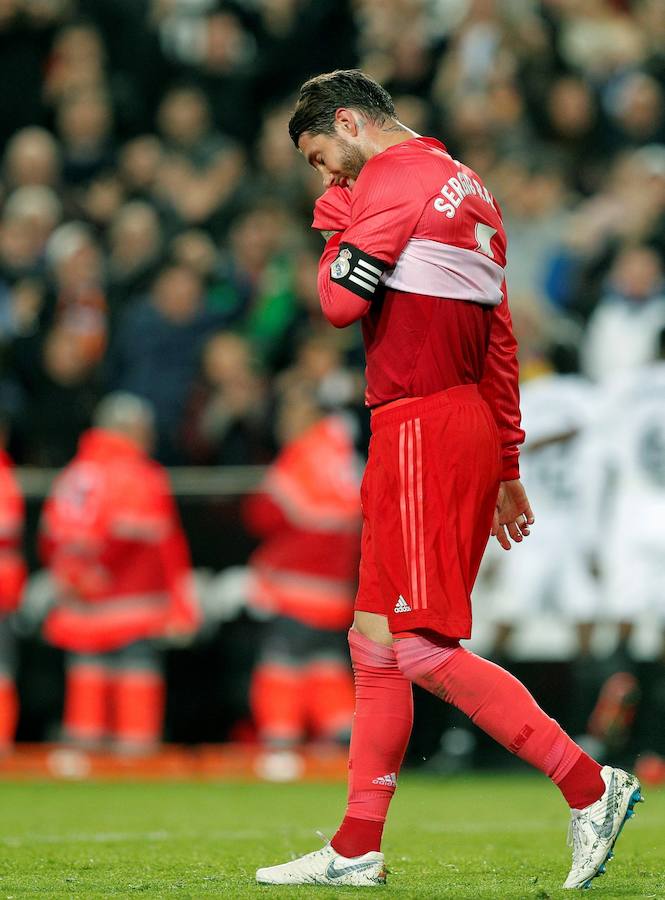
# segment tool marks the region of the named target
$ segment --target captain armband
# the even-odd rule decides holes
[[[370,301],[374,298],[380,283],[380,276],[390,267],[382,261],[365,253],[353,245],[346,243],[341,243],[338,255],[330,267],[330,276],[333,281],[342,285],[347,289],[365,300]]]

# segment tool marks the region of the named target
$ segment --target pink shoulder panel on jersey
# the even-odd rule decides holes
[[[393,270],[383,276],[385,286],[395,290],[444,298],[453,300],[457,299],[495,306],[501,302],[504,269],[483,253],[427,239],[410,239],[399,257]]]

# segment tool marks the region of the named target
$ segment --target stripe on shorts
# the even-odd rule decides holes
[[[416,443],[416,496],[418,513],[419,537],[419,569],[421,593],[420,599],[422,608],[427,609],[427,591],[425,557],[424,501],[423,474],[422,435],[420,418],[415,418],[414,423],[414,431]]]
[[[413,423],[409,420],[407,431],[407,461],[408,491],[407,495],[409,514],[410,538],[410,556],[409,565],[411,588],[411,594],[413,598],[413,609],[419,609],[418,580],[417,567],[414,563],[417,555],[417,521],[415,505],[415,488],[413,475],[414,471]]]
[[[400,504],[401,526],[405,562],[408,573],[409,562],[408,537],[408,518],[406,492],[406,459],[405,455],[406,433],[406,423],[400,424],[399,447],[399,463],[400,485]]]
[[[423,477],[422,439],[421,420],[417,418],[400,424],[399,447],[400,500],[401,527],[405,561],[411,596],[412,610],[427,609],[427,594],[424,535],[424,500]]]

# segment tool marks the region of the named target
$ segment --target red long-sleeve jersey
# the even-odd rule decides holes
[[[431,138],[415,138],[396,145],[371,158],[362,169],[348,201],[333,204],[339,212],[348,206],[348,226],[329,241],[319,263],[319,290],[323,312],[332,324],[341,328],[361,318],[366,353],[367,403],[371,408],[400,398],[423,397],[461,384],[477,384],[495,417],[503,447],[503,480],[519,477],[518,447],[525,437],[520,425],[517,347],[512,328],[504,278],[506,238],[498,205],[475,173],[449,155],[443,144]],[[313,226],[326,228],[319,215]]]

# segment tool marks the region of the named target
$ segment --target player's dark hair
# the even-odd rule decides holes
[[[338,70],[313,77],[302,85],[293,114],[289,122],[289,133],[297,148],[300,136],[305,132],[313,134],[334,134],[335,113],[341,107],[349,107],[359,110],[375,123],[382,124],[388,119],[395,116],[395,108],[390,94],[374,79],[358,70]]]

